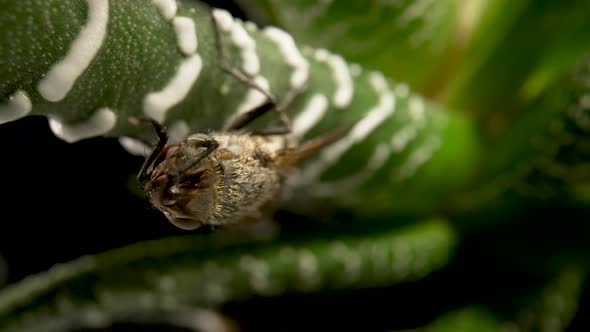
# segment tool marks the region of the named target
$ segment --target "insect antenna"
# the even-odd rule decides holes
[[[156,130],[158,137],[158,141],[153,151],[150,155],[144,162],[136,178],[143,184],[148,180],[152,170],[153,170],[153,164],[162,152],[166,145],[168,140],[168,136],[164,127],[156,121],[150,118],[140,117],[131,117],[129,121],[137,125],[141,122],[150,122]]]

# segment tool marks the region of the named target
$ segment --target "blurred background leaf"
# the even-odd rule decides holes
[[[251,17],[265,23],[281,26],[291,33],[301,43],[320,48],[326,48],[341,54],[351,61],[358,62],[369,68],[377,69],[397,80],[407,82],[415,91],[424,92],[434,89],[433,85],[454,52],[455,35],[463,4],[470,7],[469,15],[479,16],[480,4],[468,4],[471,2],[422,0],[418,1],[388,1],[376,0],[361,2],[325,1],[311,1],[301,0],[285,2],[270,0],[242,0],[238,1]],[[468,38],[469,31],[462,31],[466,34],[461,38]],[[462,26],[466,30],[470,30],[471,26]]]

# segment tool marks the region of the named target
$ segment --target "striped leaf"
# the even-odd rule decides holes
[[[464,332],[475,331],[510,331],[514,330],[523,331],[566,331],[578,306],[578,302],[582,284],[585,279],[585,273],[578,268],[570,267],[565,267],[542,289],[534,297],[529,297],[526,304],[519,303],[523,309],[513,317],[508,318],[499,313],[495,313],[490,309],[479,304],[452,311],[444,314],[428,325],[414,330],[402,330],[406,332],[430,332],[459,331]],[[504,304],[503,309],[514,306],[513,303]]]
[[[282,26],[293,34],[297,40],[316,47],[324,47],[340,53],[351,60],[382,71],[392,78],[407,82],[417,91],[442,101],[451,108],[495,118],[494,124],[534,98],[548,85],[590,48],[587,36],[590,20],[588,3],[583,0],[565,3],[547,0],[535,1],[477,0],[473,1],[379,0],[352,3],[341,1],[314,1],[242,0],[244,10],[261,21]]]
[[[244,10],[251,16],[263,22],[280,26],[292,33],[297,40],[311,46],[330,49],[344,55],[347,59],[381,71],[388,76],[408,83],[414,90],[427,93],[435,89],[440,79],[444,76],[460,45],[466,42],[482,8],[480,1],[470,2],[419,0],[415,1],[393,0],[388,1],[376,0],[359,2],[294,0],[296,1],[262,0],[252,1],[242,0]]]
[[[345,236],[319,241],[309,237],[298,241],[258,244],[243,239],[237,240],[221,236],[172,238],[138,244],[56,266],[47,272],[30,277],[19,284],[7,287],[0,292],[0,332],[35,331],[39,332],[64,331],[72,328],[100,326],[121,320],[174,321],[185,310],[192,307],[217,308],[225,302],[259,296],[277,296],[290,293],[304,293],[343,289],[379,287],[419,279],[444,265],[449,259],[456,240],[454,230],[445,221],[431,220],[410,227],[354,237]]]
[[[138,154],[144,154],[147,148],[136,139],[154,140],[153,130],[148,126],[135,126],[128,121],[130,116],[147,115],[167,125],[173,140],[180,140],[190,133],[219,128],[236,115],[264,102],[264,95],[222,72],[207,9],[197,3],[177,3],[173,1],[51,1],[29,0],[17,2],[2,0],[3,11],[0,15],[0,38],[11,46],[0,49],[0,119],[4,122],[28,115],[46,115],[53,133],[69,142],[100,135],[120,137],[123,145]],[[345,125],[356,124],[348,135],[324,151],[307,165],[293,184],[315,202],[329,196],[335,205],[350,206],[360,212],[367,202],[380,202],[381,209],[364,211],[371,215],[398,212],[420,214],[436,209],[468,176],[477,152],[477,137],[472,123],[461,115],[453,114],[411,92],[406,84],[392,81],[379,72],[348,63],[340,56],[324,50],[299,47],[287,33],[275,27],[257,29],[255,25],[234,19],[226,11],[216,10],[214,17],[222,33],[222,42],[230,57],[230,62],[281,99],[293,91],[302,90],[287,111],[294,122],[294,135],[303,140]],[[276,120],[271,113],[266,122]]]

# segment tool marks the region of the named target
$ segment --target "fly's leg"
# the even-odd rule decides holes
[[[239,130],[252,122],[269,111],[274,110],[278,116],[287,133],[291,131],[291,123],[283,108],[283,103],[279,104],[272,93],[263,88],[250,77],[238,68],[232,67],[228,60],[222,44],[219,28],[213,14],[213,10],[210,8],[209,13],[216,47],[220,61],[221,66],[224,71],[246,85],[259,91],[267,98],[267,102],[253,109],[246,112],[224,128],[224,130]]]
[[[138,125],[142,122],[150,122],[156,130],[158,137],[158,141],[153,151],[150,155],[144,162],[137,176],[137,178],[141,183],[145,183],[149,178],[151,172],[150,169],[152,165],[164,149],[168,141],[168,136],[164,127],[156,121],[150,118],[140,117],[132,117],[128,120],[134,125]]]
[[[203,139],[188,139],[185,144],[193,149],[204,148],[204,150],[200,152],[193,157],[188,160],[181,167],[181,171],[179,172],[181,179],[183,176],[183,174],[190,174],[192,168],[199,164],[201,160],[207,157],[219,147],[219,142],[213,138],[207,135],[203,135]]]
[[[231,130],[229,131],[240,130],[246,126],[276,107],[274,103],[268,100],[267,102],[246,112],[241,114],[232,121],[224,130]]]
[[[232,66],[229,62],[226,55],[225,50],[222,44],[220,31],[214,16],[211,8],[209,12],[210,19],[212,24],[212,28],[214,36],[215,45],[219,58],[220,63],[223,70],[244,84],[252,88],[256,89],[266,96],[270,103],[277,104],[276,99],[272,94],[263,88],[258,84],[251,78],[246,74],[238,68]]]
[[[205,150],[196,155],[191,161],[190,166],[186,168],[189,169],[200,162],[204,158],[206,157],[218,148],[220,144],[216,140],[212,138],[200,140],[188,140],[187,145],[193,148],[205,148]]]
[[[283,135],[291,133],[291,125],[287,126],[274,126],[265,128],[262,130],[254,130],[252,133],[255,135],[269,136],[270,135]],[[287,94],[278,107],[278,108],[283,110],[287,109],[296,97],[306,88],[306,84],[302,86],[295,89],[291,89]],[[256,110],[256,109],[248,112],[243,115],[245,115]]]
[[[259,117],[263,115],[274,107],[275,109],[284,110],[288,108],[293,101],[301,92],[305,90],[306,85],[290,90],[278,106],[269,101],[255,108],[244,113],[233,121],[231,130],[237,130],[241,129]],[[264,136],[277,135],[285,135],[291,133],[291,127],[290,122],[286,116],[285,112],[282,110],[280,114],[284,115],[286,119],[281,126],[272,126],[265,128],[262,130],[253,130],[251,134]]]

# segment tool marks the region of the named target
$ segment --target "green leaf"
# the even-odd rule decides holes
[[[463,7],[469,7],[469,15],[479,16],[479,4],[445,0],[441,1],[366,1],[360,2],[299,0],[295,1],[259,0],[257,1],[241,1],[243,9],[258,20],[283,27],[301,42],[314,47],[330,49],[345,56],[350,60],[381,71],[388,76],[407,83],[414,89],[422,93],[428,93],[437,88],[438,79],[445,75],[445,67],[451,60],[458,38],[468,38],[470,26],[460,23]],[[459,27],[463,35],[457,37]]]
[[[577,309],[580,293],[586,274],[580,269],[573,267],[565,267],[536,296],[527,298],[528,303],[523,304],[514,318],[506,319],[481,306],[470,306],[454,311],[448,312],[426,326],[410,331],[419,332],[441,332],[445,331],[454,332],[515,330],[524,331],[565,331],[569,325]],[[509,303],[503,307],[515,307],[514,303]]]
[[[581,183],[572,185],[571,192],[573,196],[574,196],[583,204],[590,206],[590,182],[585,182],[587,183]]]
[[[412,331],[437,332],[471,332],[490,332],[500,330],[502,326],[498,318],[493,316],[490,312],[482,308],[472,307],[468,307],[459,310],[450,312],[445,314],[426,327],[417,329]]]
[[[469,112],[496,117],[490,125],[506,122],[511,113],[533,99],[590,49],[587,32],[590,27],[590,4],[584,0],[564,2],[547,0],[537,1],[523,0],[525,1],[492,1],[488,7],[479,27],[472,37],[473,42],[466,49],[461,59],[461,64],[457,69],[447,87],[439,96],[449,106]]]
[[[138,244],[56,266],[47,272],[28,278],[17,284],[8,287],[0,292],[0,331],[60,331],[64,329],[123,320],[141,320],[151,317],[156,320],[165,320],[184,308],[197,306],[216,308],[225,302],[257,296],[277,296],[288,293],[303,293],[356,288],[380,287],[421,278],[444,265],[449,259],[456,240],[453,229],[444,221],[432,220],[407,227],[373,234],[334,237],[329,240],[302,239],[290,242],[256,243],[243,239],[238,240],[221,236],[172,238]]]
[[[578,304],[583,284],[586,278],[586,273],[579,268],[570,266],[571,267],[564,267],[539,295],[520,312],[515,319],[514,324],[519,329],[525,331],[543,330],[548,331],[566,331],[578,308]]]
[[[0,72],[0,96],[5,102],[0,108],[0,120],[9,121],[19,116],[44,115],[50,118],[50,126],[57,136],[70,142],[99,135],[122,138],[126,146],[133,146],[135,153],[144,154],[147,148],[128,137],[151,141],[156,138],[150,125],[135,126],[127,120],[132,116],[150,116],[166,125],[174,141],[184,138],[187,134],[220,128],[235,115],[263,102],[264,96],[222,71],[207,10],[196,2],[179,3],[174,18],[168,18],[151,2],[106,2],[89,7],[84,2],[27,0],[19,2],[0,0],[0,38],[11,46],[0,51]],[[233,66],[248,72],[262,85],[268,84],[271,92],[281,100],[289,93],[303,89],[287,110],[294,123],[294,135],[304,140],[355,123],[351,133],[323,152],[303,168],[301,177],[293,183],[313,202],[318,202],[326,196],[337,206],[348,206],[365,216],[399,213],[428,216],[468,180],[477,156],[478,139],[474,123],[462,115],[454,114],[410,91],[407,85],[389,80],[381,73],[350,65],[341,56],[322,50],[300,51],[289,35],[273,27],[258,30],[253,24],[233,19],[227,12],[219,11],[217,16],[224,47]],[[182,51],[175,25],[179,18],[196,27],[197,50],[189,54]],[[83,45],[88,30],[95,34],[91,40],[97,43],[96,54],[85,54],[90,61],[87,67],[76,67],[78,62],[68,60],[83,49],[89,52],[93,45]],[[258,127],[277,121],[276,115],[271,112]],[[366,210],[367,202],[382,202],[381,209]],[[405,192],[402,200],[398,192]]]
[[[590,181],[590,113],[590,85],[588,81],[590,74],[590,56],[583,59],[568,73],[552,84],[529,106],[522,111],[490,152],[486,170],[487,174],[495,174],[509,179],[506,184],[525,194],[540,197],[552,197],[573,190],[581,184]]]

